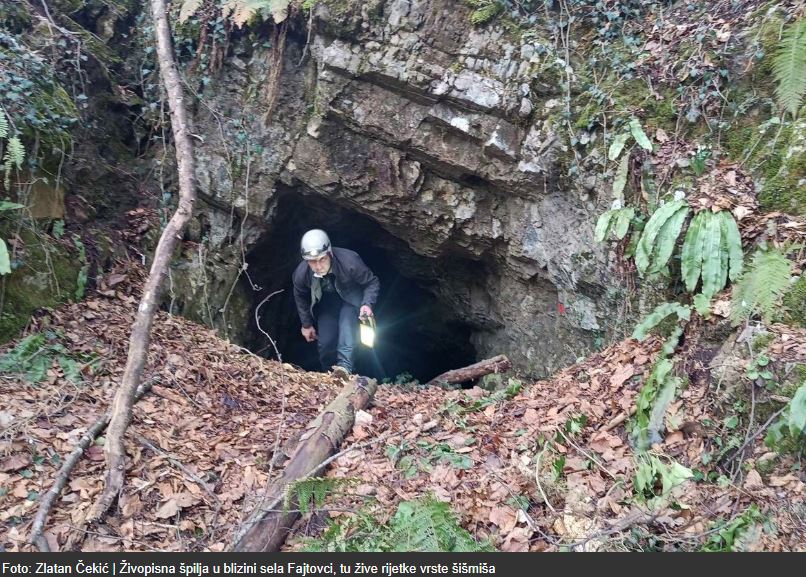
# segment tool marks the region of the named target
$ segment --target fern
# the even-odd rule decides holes
[[[791,263],[783,254],[776,250],[764,251],[758,249],[744,274],[740,277],[734,288],[731,309],[731,320],[735,326],[758,312],[766,323],[771,322],[779,301],[790,285]]]
[[[681,274],[688,292],[694,292],[700,278],[702,278],[702,294],[708,300],[725,287],[728,279],[735,281],[741,273],[743,265],[743,257],[740,234],[734,218],[728,211],[713,213],[709,211],[702,211],[693,218],[688,230],[683,244],[681,256]]]
[[[363,508],[358,510],[354,516],[343,518],[325,531],[321,538],[308,540],[304,551],[352,552],[427,552],[489,552],[495,550],[487,543],[478,543],[470,533],[459,525],[448,504],[438,501],[431,496],[422,499],[400,503],[396,512],[387,524],[380,524]]]
[[[0,275],[11,274],[10,262],[10,258],[7,246],[4,240],[0,237]]]
[[[8,137],[8,130],[9,126],[4,111],[0,110],[0,139]]]
[[[654,442],[658,442],[666,407],[673,397],[675,390],[680,383],[680,379],[670,375],[673,368],[673,362],[666,358],[661,358],[654,366],[650,375],[640,392],[636,400],[636,412],[631,423],[631,438],[633,443],[638,450],[645,450]],[[659,400],[657,410],[652,409]],[[649,428],[651,423],[655,429]]]
[[[623,239],[627,233],[631,222],[634,216],[634,208],[630,207],[616,209],[605,212],[598,219],[594,234],[596,242],[603,242],[611,232],[618,240]]]
[[[452,513],[448,504],[429,497],[422,500],[401,503],[390,523],[391,542],[393,546],[393,551],[404,552],[468,552],[491,551],[489,547],[476,542],[470,534],[458,524]]]
[[[490,21],[501,12],[503,11],[504,5],[498,0],[468,0],[469,2],[475,9],[471,14],[470,18],[472,25],[481,25]]]
[[[178,17],[180,23],[184,23],[192,16],[197,12],[202,5],[204,0],[184,0],[181,6],[180,10],[179,19]]]
[[[284,507],[289,510],[295,500],[301,513],[305,514],[311,510],[321,508],[328,495],[332,493],[338,488],[353,482],[353,479],[337,478],[307,478],[295,482],[291,484],[285,494]]]
[[[10,137],[6,144],[6,149],[4,159],[3,169],[5,173],[5,179],[4,183],[7,190],[10,186],[10,180],[11,172],[14,166],[18,169],[20,169],[24,159],[25,153],[23,145],[17,136]]]
[[[667,203],[656,210],[650,218],[645,227],[636,248],[635,259],[636,266],[642,275],[647,273],[653,261],[653,254],[657,254],[658,257],[663,256],[657,252],[656,246],[667,246],[670,241],[673,248],[680,231],[680,226],[674,226],[664,227],[671,218],[674,225],[678,221],[681,225],[689,209],[684,199]],[[659,270],[667,263],[656,258],[652,270]],[[675,238],[668,238],[673,234]],[[682,216],[677,213],[684,212]]]
[[[777,83],[775,92],[780,105],[794,117],[797,117],[801,102],[806,92],[806,17],[790,24],[784,32],[773,62],[773,73]]]
[[[691,311],[690,307],[674,302],[667,302],[659,305],[636,327],[632,335],[636,340],[643,341],[650,330],[655,327],[671,314],[675,314],[679,320],[689,321]]]
[[[234,24],[240,28],[249,21],[257,17],[267,18],[270,14],[275,23],[279,24],[287,18],[290,4],[292,0],[226,0],[222,6],[222,15],[231,19]]]

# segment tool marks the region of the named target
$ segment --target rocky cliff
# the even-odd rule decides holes
[[[508,353],[517,366],[533,374],[545,374],[589,351],[595,340],[607,336],[625,294],[607,278],[605,252],[593,241],[593,224],[608,202],[600,202],[596,178],[564,179],[569,151],[555,133],[563,105],[554,75],[540,73],[545,63],[541,44],[518,38],[500,26],[470,27],[467,5],[446,0],[378,0],[363,3],[319,2],[310,19],[310,34],[289,32],[283,52],[240,38],[196,116],[198,175],[202,196],[191,240],[207,239],[211,257],[202,276],[199,253],[178,278],[181,309],[202,319],[236,297],[240,303],[259,302],[254,288],[287,288],[289,271],[296,263],[296,243],[303,230],[316,225],[328,229],[334,241],[376,255],[370,265],[387,266],[424,293],[419,303],[409,303],[405,312],[388,303],[394,317],[410,314],[427,300],[432,314],[419,321],[419,331],[435,343],[464,339],[469,357]],[[273,308],[276,324],[297,335],[289,302],[277,301]],[[274,109],[266,119],[266,103],[278,63],[281,67]],[[244,316],[235,314],[228,322],[233,333],[248,325]],[[245,271],[252,282],[233,283]],[[247,254],[244,271],[239,254]]]

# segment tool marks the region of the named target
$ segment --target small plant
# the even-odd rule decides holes
[[[300,512],[304,514],[313,509],[318,509],[322,507],[328,495],[332,493],[339,488],[354,483],[354,479],[340,478],[307,478],[295,482],[289,486],[286,492],[284,503],[284,508],[289,509],[293,500],[296,499]]]
[[[681,273],[687,290],[693,293],[702,278],[701,293],[709,300],[725,287],[728,279],[735,281],[743,270],[743,257],[740,233],[733,217],[728,211],[713,212],[706,210],[700,212],[693,218],[686,235],[681,254]]]
[[[504,7],[503,3],[498,0],[468,0],[468,2],[474,9],[470,17],[471,23],[474,25],[481,25],[490,21],[503,11]]]
[[[768,430],[765,440],[767,446],[780,452],[790,450],[794,452],[803,452],[806,448],[806,380],[798,388],[779,419]]]
[[[797,117],[803,98],[806,93],[806,18],[802,18],[788,25],[782,35],[781,41],[773,61],[773,72],[777,83],[776,88],[776,95],[782,108],[793,116]]]
[[[717,552],[746,551],[745,543],[749,540],[753,541],[759,534],[764,517],[760,512],[755,504],[752,504],[745,512],[731,521],[727,522],[722,521],[718,523],[715,531],[710,533],[710,538],[702,548],[702,551]]]
[[[334,523],[321,538],[308,541],[305,551],[322,551],[361,552],[366,551],[389,552],[491,552],[495,549],[486,542],[479,542],[466,530],[460,526],[448,503],[439,502],[431,496],[418,500],[401,502],[393,516],[387,524],[381,524],[364,510],[340,523]]]
[[[777,310],[777,306],[790,286],[791,268],[791,262],[780,252],[774,249],[766,251],[758,249],[755,253],[747,270],[739,279],[733,291],[731,309],[731,319],[734,326],[750,318],[755,314],[759,314],[766,323],[770,323]]]
[[[707,148],[699,147],[693,156],[691,162],[691,167],[697,177],[701,176],[704,172],[706,167],[706,162],[711,155],[711,150]]]
[[[633,484],[634,490],[639,497],[645,500],[650,507],[658,506],[666,502],[673,488],[683,483],[695,475],[690,469],[667,457],[668,463],[664,463],[657,455],[644,453],[636,455],[635,479]]]
[[[10,351],[0,359],[0,373],[11,373],[23,375],[26,380],[32,383],[38,383],[44,381],[48,378],[48,372],[56,362],[63,372],[65,378],[75,383],[81,383],[83,379],[81,372],[82,366],[95,366],[98,358],[94,355],[81,354],[75,359],[70,353],[58,340],[58,335],[49,331],[45,333],[36,333],[26,336]]]
[[[661,432],[664,428],[664,418],[667,407],[674,397],[675,392],[682,382],[681,378],[671,374],[673,367],[672,361],[666,358],[661,358],[655,365],[647,381],[642,388],[636,401],[636,412],[632,420],[631,429],[631,439],[635,447],[639,450],[647,450],[652,443],[662,442]]]
[[[635,263],[638,270],[642,275],[658,273],[665,267],[673,252],[676,242],[689,211],[688,204],[683,200],[676,200],[667,203],[655,211],[646,224],[636,247],[635,258]]]

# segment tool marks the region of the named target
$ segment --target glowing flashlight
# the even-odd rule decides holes
[[[376,324],[373,316],[360,317],[360,339],[362,344],[370,348],[374,347],[375,331]]]

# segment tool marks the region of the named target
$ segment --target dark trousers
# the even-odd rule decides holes
[[[358,308],[346,302],[336,295],[325,295],[322,301],[318,303],[315,310],[318,338],[317,345],[322,368],[325,372],[335,365],[341,366],[353,373],[354,355],[357,340]]]

